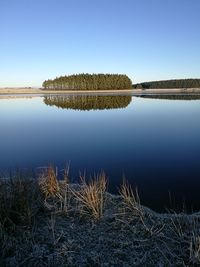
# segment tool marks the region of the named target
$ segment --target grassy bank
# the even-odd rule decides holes
[[[50,167],[38,175],[38,180],[20,176],[0,180],[0,266],[123,266],[200,266],[200,214],[189,215],[183,214],[158,214],[141,205],[137,191],[131,188],[126,181],[120,186],[118,196],[113,196],[106,191],[108,182],[106,176],[103,172],[87,182],[84,176],[80,176],[80,184],[70,184],[68,168],[63,171],[63,181],[58,181],[54,168]]]

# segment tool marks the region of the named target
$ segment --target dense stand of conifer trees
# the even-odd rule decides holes
[[[132,87],[132,82],[127,75],[115,74],[76,74],[78,75],[63,76],[56,78],[52,80],[47,80],[43,82],[43,87],[44,89],[53,90],[106,90],[127,89],[131,89]]]
[[[131,102],[132,97],[130,95],[124,96],[120,95],[116,96],[110,96],[88,95],[68,95],[70,96],[62,95],[47,95],[49,96],[45,96],[43,102],[47,105],[52,106],[56,106],[63,109],[85,110],[101,110],[106,109],[123,108],[127,107]]]
[[[181,79],[177,80],[173,80],[159,81],[148,82],[138,83],[133,85],[133,88],[140,89],[160,89],[177,88],[200,88],[200,79]]]
[[[177,88],[200,88],[200,79],[179,79],[177,80],[167,80],[159,81],[145,82],[133,85],[133,88],[140,89],[160,89]]]

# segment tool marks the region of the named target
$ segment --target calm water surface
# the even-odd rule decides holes
[[[145,98],[126,96],[49,96],[45,97],[7,99],[0,99],[0,168],[2,172],[6,169],[13,168],[34,168],[47,165],[52,162],[62,169],[67,162],[71,161],[71,178],[77,181],[80,171],[92,174],[104,169],[109,179],[109,188],[110,192],[116,192],[116,188],[122,180],[124,174],[132,185],[137,185],[142,203],[158,211],[168,208],[182,208],[184,202],[188,210],[200,208],[199,192],[200,188],[200,100],[174,99]]]

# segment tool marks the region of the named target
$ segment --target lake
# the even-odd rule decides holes
[[[84,95],[72,96],[68,95],[56,96],[51,95],[43,97],[25,97],[0,99],[0,167],[2,176],[8,170],[17,168],[24,169],[35,169],[52,163],[61,170],[70,161],[70,174],[72,181],[77,181],[80,172],[85,172],[89,176],[102,170],[106,171],[109,181],[109,191],[116,193],[123,176],[134,186],[138,187],[141,203],[158,211],[163,211],[169,208],[180,210],[184,207],[189,211],[200,209],[199,191],[200,187],[200,96],[151,96],[137,97],[129,95],[111,96]]]

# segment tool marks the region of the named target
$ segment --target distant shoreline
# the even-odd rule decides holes
[[[105,94],[123,94],[123,93],[127,94],[136,95],[161,94],[188,93],[200,93],[200,88],[192,88],[162,89],[134,89],[114,90],[63,90],[44,90],[32,88],[0,88],[0,95],[36,95],[57,94],[92,94],[96,93]]]

